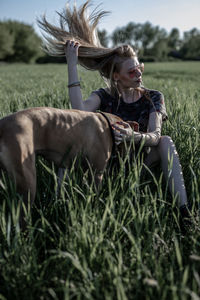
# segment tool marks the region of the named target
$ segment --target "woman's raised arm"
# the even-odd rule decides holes
[[[83,101],[80,84],[78,77],[77,62],[78,64],[78,53],[79,43],[75,43],[74,41],[67,41],[66,45],[65,46],[65,53],[67,61],[68,67],[68,80],[69,98],[71,105],[72,108],[74,109],[90,111],[95,111],[99,108],[100,104],[100,99],[98,95],[92,94],[91,95],[87,100]]]

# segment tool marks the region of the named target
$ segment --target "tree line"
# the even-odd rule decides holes
[[[149,22],[145,22],[144,24],[130,22],[125,26],[116,28],[109,37],[108,32],[107,34],[106,30],[99,31],[99,35],[102,45],[107,46],[110,42],[114,46],[124,43],[130,44],[138,53],[140,60],[147,61],[163,61],[170,60],[170,58],[177,58],[185,60],[200,60],[200,31],[196,28],[191,29],[190,31],[184,32],[183,37],[181,37],[179,29],[173,28],[169,33],[164,29],[153,25]]]
[[[200,60],[200,30],[196,28],[191,29],[190,31],[185,32],[181,38],[180,32],[177,28],[173,28],[169,33],[164,29],[153,25],[149,22],[145,22],[144,24],[129,22],[126,26],[118,27],[109,35],[106,30],[98,30],[98,35],[102,45],[106,47],[111,47],[126,43],[132,45],[135,50],[136,50],[141,61],[165,61],[173,59],[192,60]],[[34,62],[38,63],[55,62],[64,62],[66,58],[56,58],[45,55],[41,49],[42,40],[35,32],[32,26],[16,21],[6,20],[8,21],[0,21],[0,61],[11,62],[22,62],[29,63]]]

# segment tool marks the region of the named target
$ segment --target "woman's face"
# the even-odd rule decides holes
[[[114,75],[114,80],[116,80],[119,86],[119,87],[126,88],[136,88],[141,86],[142,82],[142,73],[144,66],[139,64],[138,59],[135,57],[131,58],[129,58],[122,63],[119,72],[114,72],[113,77]]]

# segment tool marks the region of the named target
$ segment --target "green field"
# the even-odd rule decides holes
[[[190,232],[184,236],[180,233],[175,202],[169,194],[160,174],[160,170],[156,169],[155,174],[142,180],[140,159],[130,162],[125,176],[124,165],[121,161],[119,172],[105,175],[102,189],[97,197],[94,187],[88,183],[87,174],[83,174],[81,168],[77,171],[72,168],[69,172],[70,179],[63,185],[60,198],[56,197],[56,173],[53,167],[41,158],[37,159],[37,197],[32,211],[27,213],[28,223],[28,232],[24,235],[20,230],[18,220],[18,209],[14,187],[11,181],[2,173],[0,184],[0,300],[9,299],[125,299],[200,299],[200,237],[198,207],[200,198],[200,62],[172,62],[164,63],[145,64],[144,85],[149,88],[160,90],[164,94],[169,120],[163,124],[163,135],[170,135],[176,144],[182,166],[189,200],[193,208],[193,225]],[[38,106],[49,106],[69,109],[67,85],[67,65],[24,65],[20,64],[6,65],[1,64],[0,69],[0,109],[1,117],[24,108]],[[104,85],[98,74],[80,69],[79,73],[82,81],[82,97],[87,98],[91,91]]]

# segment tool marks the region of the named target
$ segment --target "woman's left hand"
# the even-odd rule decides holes
[[[112,126],[115,138],[115,142],[117,145],[125,141],[130,141],[134,134],[134,132],[130,125],[128,123],[124,122],[118,122],[114,124],[112,124]]]

